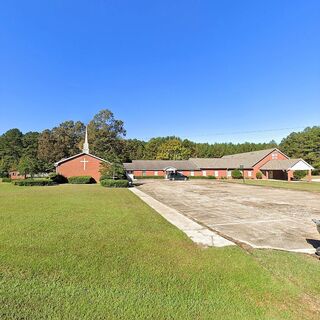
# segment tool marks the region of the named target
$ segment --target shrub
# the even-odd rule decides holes
[[[242,172],[240,170],[236,169],[234,170],[232,170],[231,175],[233,179],[242,179],[243,177]]]
[[[300,180],[306,176],[307,175],[307,171],[303,170],[298,170],[300,171],[294,171],[293,175],[294,179],[299,180]]]
[[[11,178],[4,177],[3,179],[2,177],[2,182],[6,182],[7,183],[12,182]]]
[[[263,176],[261,172],[259,170],[256,174],[256,178],[258,179],[262,179]]]
[[[70,184],[90,184],[95,183],[95,180],[90,176],[71,176],[73,177],[69,177],[68,180]]]
[[[23,180],[17,180],[13,182],[15,184],[13,185],[22,186],[49,186],[56,185],[56,183],[48,179],[27,179]]]
[[[54,182],[58,184],[61,184],[68,183],[68,179],[64,176],[56,173],[53,173],[49,175],[49,179]]]
[[[121,180],[105,179],[106,180],[101,180],[101,182],[100,182],[103,187],[116,188],[126,188],[130,185],[129,184],[128,180]]]
[[[220,179],[225,180],[228,178],[225,176],[221,176]]]

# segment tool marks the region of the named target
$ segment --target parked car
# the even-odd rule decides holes
[[[188,177],[182,174],[177,172],[178,173],[171,173],[168,175],[168,179],[172,181],[176,181],[180,180],[184,181],[188,180]]]

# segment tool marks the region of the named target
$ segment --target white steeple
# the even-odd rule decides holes
[[[85,141],[83,145],[83,153],[89,154],[89,149],[88,138],[88,134],[87,127],[86,125],[85,140]]]

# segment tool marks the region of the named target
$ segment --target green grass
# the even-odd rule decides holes
[[[271,180],[254,180],[246,179],[245,182],[246,185],[264,186],[268,187],[281,188],[295,190],[305,191],[316,192],[320,192],[320,183],[318,182],[314,182],[298,181],[294,182]],[[222,180],[220,181],[231,183],[238,183],[243,184],[243,180]]]
[[[320,296],[319,275],[320,265],[318,260],[305,255],[264,250],[256,250],[249,253],[237,247],[203,249],[196,245],[181,232],[168,223],[127,189],[107,189],[97,185],[66,185],[47,187],[18,187],[0,182],[0,319],[198,319],[320,319],[318,304]]]

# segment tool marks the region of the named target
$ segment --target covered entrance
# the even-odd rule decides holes
[[[311,171],[315,169],[303,160],[301,159],[289,159],[285,160],[272,160],[263,165],[260,169],[267,179],[285,180],[290,181],[294,179],[294,171],[305,171],[307,175],[309,181],[311,181]]]
[[[170,174],[176,174],[177,172],[177,168],[170,166],[166,167],[164,169],[165,176],[165,179],[168,179]]]

